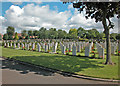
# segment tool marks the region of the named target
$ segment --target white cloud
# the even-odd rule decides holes
[[[66,24],[66,22],[70,16],[71,15],[70,11],[59,12],[57,11],[50,10],[49,5],[46,5],[41,7],[38,5],[35,6],[34,4],[29,4],[27,5],[22,8],[18,7],[20,6],[15,6],[13,5],[7,10],[5,15],[6,21],[4,22],[3,23],[4,26],[11,26],[15,27],[17,31],[19,31],[25,29],[40,29],[40,27],[46,27],[48,29],[52,27],[59,29],[65,24]]]
[[[69,4],[68,9],[70,10],[62,12],[58,12],[57,7],[56,8],[55,6],[56,10],[50,10],[49,5],[41,6],[41,7],[38,5],[31,4],[27,4],[27,5],[22,8],[21,8],[18,6],[13,5],[6,11],[5,18],[4,17],[0,17],[0,19],[2,22],[4,27],[11,26],[15,27],[17,32],[19,32],[24,29],[29,30],[27,29],[35,30],[33,29],[39,30],[41,26],[42,27],[46,27],[48,29],[53,27],[54,28],[66,30],[68,32],[69,29],[72,28],[77,28],[82,27],[86,29],[90,29],[94,28],[101,32],[104,30],[102,24],[102,23],[98,22],[100,23],[95,23],[95,20],[93,19],[86,19],[84,15],[85,12],[84,12],[80,14],[76,8],[74,12],[74,13],[71,17],[71,11],[70,9],[72,9],[72,5],[70,5]],[[117,32],[118,30],[118,23],[117,18],[113,18],[112,21],[115,22],[115,29],[113,30],[110,31],[112,32]],[[5,32],[5,30],[2,31]]]

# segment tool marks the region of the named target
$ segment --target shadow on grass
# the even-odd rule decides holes
[[[6,60],[2,60],[2,69],[4,69],[15,70],[20,72],[20,74],[26,74],[32,72],[35,74],[46,76],[54,76],[54,73],[52,72],[47,71],[40,69],[31,67],[24,65],[21,64],[17,62],[13,61]]]
[[[55,55],[51,56],[16,56],[12,57],[12,58],[23,61],[37,65],[43,66],[46,67],[55,69],[63,71],[75,73],[86,70],[89,68],[101,68],[105,67],[103,66],[98,65],[101,63],[99,61],[88,59],[90,58],[81,57],[77,58],[79,57],[69,56],[62,56]],[[5,68],[14,69],[18,71],[23,71],[19,73],[25,74],[31,72],[35,72],[35,74],[38,74],[46,76],[53,76],[54,74],[55,73],[43,70],[30,67],[27,67],[23,65],[21,65],[15,62],[11,62],[3,61],[3,66],[6,66],[2,68]]]

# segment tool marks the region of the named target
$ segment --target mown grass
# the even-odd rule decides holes
[[[2,56],[7,57],[13,58],[19,60],[32,63],[37,65],[41,65],[43,66],[52,68],[57,69],[68,72],[72,72],[80,75],[84,75],[94,77],[104,78],[113,79],[120,79],[118,76],[118,58],[120,57],[116,56],[112,56],[112,61],[117,64],[115,65],[104,65],[105,59],[92,59],[85,57],[67,56],[69,55],[55,54],[45,53],[33,51],[21,50],[6,48],[2,48]]]

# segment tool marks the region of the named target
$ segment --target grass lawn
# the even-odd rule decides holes
[[[80,75],[84,75],[94,77],[114,79],[120,79],[118,76],[118,56],[112,56],[112,61],[117,64],[115,65],[107,65],[101,64],[105,62],[105,58],[104,60],[102,59],[91,59],[84,57],[68,56],[60,54],[53,54],[45,53],[34,51],[21,50],[6,48],[2,48],[2,56],[7,57],[13,58],[19,60],[32,63],[35,64],[40,65],[51,68],[57,69],[68,72],[72,72]]]

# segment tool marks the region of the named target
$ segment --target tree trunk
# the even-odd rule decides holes
[[[106,51],[107,55],[105,64],[112,64],[111,55],[111,45],[110,38],[109,29],[107,29],[106,32],[106,49],[107,53]]]
[[[106,11],[104,11],[103,16],[103,18],[102,23],[105,31],[106,39],[106,54],[107,52],[106,60],[105,64],[112,64],[111,55],[111,47],[110,38],[109,27],[107,26],[106,15]]]

